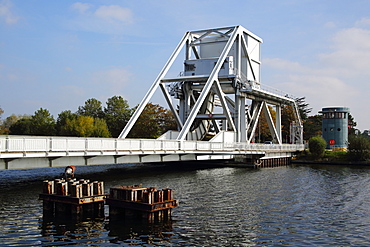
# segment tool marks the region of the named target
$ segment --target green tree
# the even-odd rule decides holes
[[[1,134],[10,134],[10,127],[18,121],[23,118],[27,118],[27,115],[18,115],[12,114],[12,115],[7,117],[3,122],[2,127],[3,129],[3,133]],[[29,119],[29,116],[28,117]]]
[[[78,116],[77,114],[73,113],[69,110],[64,110],[66,111],[62,111],[58,116],[56,124],[56,127],[58,135],[65,136],[74,136],[73,131],[71,131],[67,125],[67,120],[72,120],[77,118]]]
[[[31,135],[50,136],[56,135],[56,128],[55,121],[53,117],[47,109],[40,108],[39,110],[35,112],[35,114],[31,116],[31,128],[30,133]]]
[[[349,135],[348,155],[351,160],[356,161],[365,161],[370,159],[370,139],[362,136],[360,135],[351,135],[350,137]]]
[[[322,134],[322,115],[316,115],[312,116],[309,116],[306,120],[303,125],[304,127],[304,132],[303,136],[305,140],[309,140],[311,137],[316,136],[321,136]]]
[[[102,103],[98,100],[94,98],[92,98],[85,101],[85,106],[79,106],[78,109],[77,114],[80,115],[86,116],[90,116],[94,118],[102,118],[104,117],[104,113],[102,107]]]
[[[313,157],[317,159],[322,157],[324,155],[326,146],[326,142],[324,138],[320,136],[314,136],[309,139],[309,150],[313,156]]]
[[[158,138],[162,134],[168,130],[173,129],[177,129],[177,125],[175,120],[171,112],[157,104],[148,103],[129,134],[128,137],[133,138]]]
[[[309,108],[309,104],[305,102],[305,97],[300,97],[295,99],[298,109],[300,116],[303,122],[304,121],[307,119],[308,115],[312,110],[312,108]]]
[[[2,117],[1,117],[4,112],[2,108],[0,106],[0,135],[6,134],[4,133],[7,131],[3,125]]]
[[[30,116],[24,116],[24,117],[20,119],[13,124],[9,127],[9,134],[14,135],[31,135],[31,131],[32,127],[31,128],[32,123],[31,118]]]
[[[109,131],[106,121],[104,119],[96,118],[94,120],[94,130],[92,134],[93,137],[111,137],[111,133]]]
[[[364,137],[369,139],[370,137],[370,130],[364,130],[361,135]]]
[[[108,126],[110,132],[113,137],[118,137],[121,132],[128,121],[132,112],[132,111],[129,107],[127,100],[125,100],[120,96],[113,96],[107,100],[105,109],[104,110],[105,119]]]
[[[358,125],[357,124],[355,121],[353,116],[349,113],[348,116],[348,134],[351,135],[355,135],[356,133],[356,128],[354,128]]]

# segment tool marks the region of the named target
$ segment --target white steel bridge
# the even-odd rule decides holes
[[[135,112],[117,139],[97,138],[0,136],[0,169],[14,169],[61,166],[153,162],[169,162],[197,160],[231,160],[257,162],[266,159],[281,159],[290,158],[294,152],[303,150],[303,127],[295,100],[287,93],[269,88],[260,82],[261,66],[260,46],[262,39],[241,26],[212,29],[186,32],[167,62],[137,108]],[[169,131],[156,140],[125,139],[157,89],[160,89],[177,122],[178,131]],[[295,118],[290,124],[290,144],[283,144],[282,135],[281,110],[286,104],[292,107]],[[257,140],[256,133],[262,111],[267,121],[271,136],[271,144],[254,144]],[[183,69],[178,77],[170,77],[169,72],[180,54],[184,54]],[[271,114],[270,109],[275,109],[275,119]]]
[[[303,145],[295,144],[291,145],[287,144],[282,145],[270,144],[254,144],[227,142],[191,141],[142,139],[89,138],[55,137],[21,136],[0,136],[0,170],[57,167],[72,165],[78,166],[89,165],[114,164],[157,162],[193,161],[206,160],[231,160],[237,157],[244,157],[252,160],[272,158],[290,157],[292,152],[303,149]]]

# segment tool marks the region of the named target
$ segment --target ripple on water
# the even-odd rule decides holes
[[[179,169],[154,168],[149,166],[132,167],[128,169],[111,168],[114,170],[96,168],[96,178],[105,180],[106,188],[118,185],[140,184],[161,188],[169,187],[175,189],[175,197],[180,199],[180,206],[173,210],[172,221],[158,224],[143,224],[135,222],[115,222],[108,219],[97,220],[71,221],[46,220],[42,214],[42,204],[37,198],[41,188],[40,181],[51,175],[51,170],[47,170],[43,173],[37,170],[37,176],[30,171],[25,171],[19,182],[15,182],[16,175],[0,173],[0,241],[1,245],[19,246],[94,245],[109,246],[113,245],[160,246],[277,246],[281,245],[300,246],[366,246],[370,241],[370,168],[352,168],[329,166],[304,166],[254,170],[235,168]],[[95,173],[88,173],[93,179]],[[30,182],[26,177],[31,176]]]

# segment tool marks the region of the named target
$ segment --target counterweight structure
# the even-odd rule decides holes
[[[241,26],[212,29],[186,32],[184,36],[145,96],[135,112],[121,133],[119,138],[125,138],[128,134],[156,90],[160,88],[177,122],[178,130],[167,133],[159,138],[166,139],[189,140],[214,140],[228,142],[236,142],[251,143],[256,141],[256,132],[260,115],[264,112],[274,144],[282,144],[281,119],[281,105],[290,105],[294,108],[295,120],[291,124],[291,144],[301,144],[303,128],[295,100],[287,94],[277,90],[266,89],[260,82],[260,46],[262,39]],[[172,78],[166,76],[182,50],[185,55],[183,70],[178,77]],[[276,113],[275,122],[273,119],[268,108],[269,105],[275,107]]]

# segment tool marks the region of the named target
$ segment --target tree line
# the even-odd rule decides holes
[[[41,108],[32,115],[11,115],[1,122],[1,115],[3,111],[0,107],[0,134],[5,135],[26,135],[49,136],[66,136],[89,137],[118,137],[137,107],[130,108],[128,101],[119,96],[113,96],[107,100],[105,108],[103,107],[102,102],[94,98],[88,99],[83,106],[79,106],[77,111],[73,112],[69,110],[62,111],[55,120],[48,110]],[[177,129],[175,119],[170,111],[157,104],[148,103],[140,117],[128,136],[132,138],[156,138],[168,130],[173,129]]]
[[[130,108],[128,101],[119,96],[115,96],[108,98],[104,108],[102,102],[94,98],[88,99],[83,106],[79,106],[76,112],[68,110],[60,112],[55,120],[48,110],[41,108],[32,115],[11,115],[2,121],[1,118],[3,111],[0,107],[0,134],[21,135],[67,136],[90,137],[118,137],[126,124],[137,107]],[[157,104],[148,103],[143,112],[127,137],[134,138],[157,138],[168,130],[177,130],[176,122],[171,111]],[[321,136],[322,126],[322,117],[320,114],[309,116],[312,110],[305,101],[305,97],[296,98],[298,110],[303,124],[304,130],[303,139],[308,140],[314,136]],[[289,143],[290,139],[290,123],[296,119],[292,107],[284,104],[281,108],[281,113],[282,133],[283,143]],[[256,142],[264,142],[272,139],[265,116],[262,112],[260,116],[258,129],[256,131]],[[351,115],[349,117],[349,134],[354,134],[357,130],[355,129],[356,123]],[[269,105],[269,110],[272,117],[275,121],[276,115],[275,110]]]

